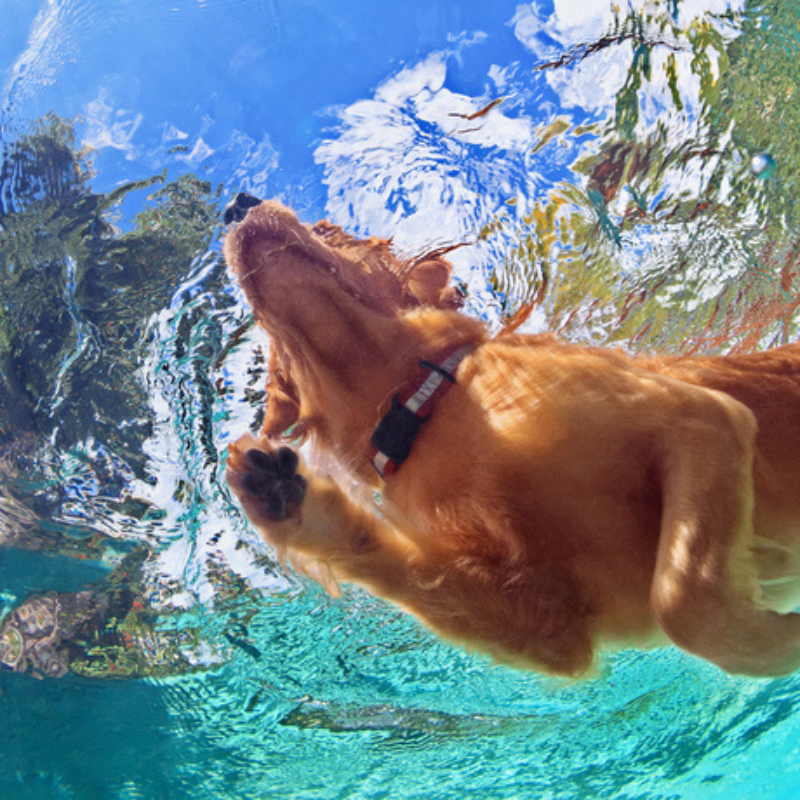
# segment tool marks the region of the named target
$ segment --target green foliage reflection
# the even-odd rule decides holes
[[[104,441],[130,464],[141,464],[141,445],[149,423],[137,412],[147,406],[135,373],[145,345],[146,327],[150,316],[167,305],[177,286],[188,274],[195,260],[206,255],[219,219],[219,190],[189,174],[167,184],[165,174],[131,183],[104,195],[91,191],[91,153],[76,148],[73,126],[63,120],[51,117],[37,124],[31,133],[4,149],[0,182],[3,198],[0,226],[0,444],[25,432],[56,437],[56,445],[69,446],[90,436]],[[137,215],[135,228],[123,233],[116,226],[120,204],[132,191],[162,184],[150,197],[152,205]]]
[[[800,82],[800,28],[796,6],[783,0],[750,3],[743,14],[704,15],[680,26],[676,22],[682,2],[650,2],[644,9],[618,16],[614,28],[600,40],[542,68],[563,69],[601,49],[630,47],[628,74],[610,119],[578,129],[565,117],[540,128],[540,141],[549,142],[556,125],[561,136],[594,135],[599,145],[572,165],[574,179],[552,188],[525,220],[525,229],[513,235],[537,243],[529,254],[518,253],[496,272],[494,285],[511,299],[510,325],[518,323],[536,305],[545,312],[547,325],[567,336],[621,342],[633,349],[667,348],[676,351],[747,349],[788,341],[796,335],[798,233],[800,208],[794,197],[800,174],[800,108],[793,100]],[[513,223],[500,216],[494,227],[507,230]],[[699,98],[690,103],[692,81],[699,87]],[[653,116],[654,96],[665,107]]]
[[[150,544],[125,531],[158,518],[158,510],[130,495],[127,485],[134,475],[149,481],[144,443],[153,428],[145,386],[139,373],[149,348],[153,316],[165,308],[190,275],[203,268],[213,291],[223,290],[224,265],[210,247],[218,226],[220,190],[190,174],[169,182],[163,173],[102,193],[93,190],[92,153],[78,147],[72,124],[53,115],[34,124],[28,134],[4,147],[0,167],[0,546],[120,563],[105,583],[76,592],[46,592],[25,597],[7,614],[0,604],[0,666],[29,674],[59,676],[68,671],[95,676],[163,675],[193,669],[197,635],[190,629],[166,630],[164,620],[148,608],[143,566],[151,553]],[[122,204],[139,189],[152,191],[128,230],[122,230]]]

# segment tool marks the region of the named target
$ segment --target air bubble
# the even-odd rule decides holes
[[[775,170],[776,166],[775,162],[771,155],[767,153],[760,153],[752,157],[750,164],[750,171],[757,177],[763,179],[767,179],[771,177]]]

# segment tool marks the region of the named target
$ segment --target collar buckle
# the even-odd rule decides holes
[[[378,474],[384,479],[388,478],[407,460],[422,426],[432,415],[437,403],[455,381],[454,375],[460,362],[475,348],[471,345],[466,345],[446,353],[439,362],[421,360],[419,364],[421,368],[413,380],[392,397],[390,409],[380,420],[371,438],[371,460]]]

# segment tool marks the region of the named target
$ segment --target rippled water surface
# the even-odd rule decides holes
[[[0,138],[0,797],[507,798],[794,798],[800,790],[798,678],[769,681],[735,679],[674,649],[609,657],[596,680],[568,685],[493,665],[441,642],[392,607],[352,587],[337,601],[282,568],[248,527],[221,479],[227,445],[259,422],[268,346],[220,259],[220,209],[237,190],[281,198],[309,222],[325,216],[354,233],[389,236],[401,256],[463,243],[451,256],[470,311],[494,329],[552,330],[571,340],[614,344],[632,351],[742,352],[797,339],[800,148],[800,12],[791,0],[638,0],[622,8],[603,2],[348,2],[0,0]]]

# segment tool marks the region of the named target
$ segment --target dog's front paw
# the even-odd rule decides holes
[[[241,490],[248,494],[253,502],[269,520],[279,522],[295,515],[305,496],[306,480],[297,470],[299,461],[296,453],[287,447],[282,447],[271,453],[253,446],[244,453],[244,468],[240,482]]]
[[[229,453],[227,476],[229,484],[239,499],[246,513],[257,523],[277,523],[290,519],[299,520],[301,507],[306,493],[306,480],[298,471],[299,460],[297,454],[287,447],[272,449],[248,435],[232,446]]]

